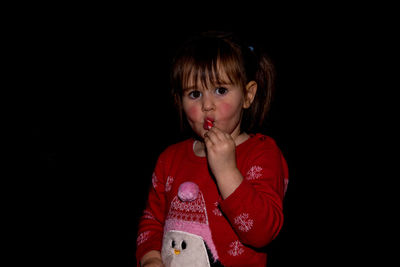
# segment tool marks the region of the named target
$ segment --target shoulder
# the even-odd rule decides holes
[[[240,147],[238,152],[241,157],[245,160],[256,159],[270,159],[268,160],[275,159],[280,160],[282,156],[282,153],[275,140],[271,137],[260,133],[251,134],[249,139]]]
[[[189,146],[193,143],[193,139],[187,139],[170,145],[165,148],[161,153],[159,157],[160,162],[161,161],[165,161],[165,160],[175,156],[177,154],[181,154],[186,152]]]
[[[259,133],[255,133],[257,134],[251,134],[250,137],[249,141],[247,146],[251,149],[263,151],[261,150],[281,151],[280,150],[275,140],[271,137],[267,135]]]
[[[281,150],[274,139],[272,137],[262,134],[252,134],[251,137],[246,143],[245,147],[243,147],[240,154],[238,158],[241,162],[243,168],[253,168],[254,166],[258,167],[262,166],[263,169],[267,170],[286,170],[287,166],[286,161]]]

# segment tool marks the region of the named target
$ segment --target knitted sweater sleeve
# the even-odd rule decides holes
[[[137,266],[140,266],[140,260],[146,253],[152,250],[156,250],[161,251],[163,232],[163,227],[165,219],[166,200],[165,195],[165,181],[168,179],[165,176],[165,170],[166,160],[165,153],[162,153],[158,159],[152,176],[152,183],[149,191],[145,209],[139,221],[136,248],[136,252]]]
[[[288,175],[287,165],[278,147],[274,146],[267,146],[252,155],[243,168],[242,174],[244,178],[242,182],[236,190],[227,198],[220,202],[220,207],[230,222],[242,243],[255,247],[262,247],[268,244],[278,235],[283,223],[283,219],[282,204],[285,191],[285,185],[287,181]]]

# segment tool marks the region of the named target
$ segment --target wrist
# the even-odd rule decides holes
[[[215,175],[215,177],[222,199],[225,199],[231,195],[239,186],[242,182],[243,181],[243,177],[239,170],[236,168],[228,171],[223,172],[217,175]]]
[[[163,266],[162,262],[161,255],[160,251],[153,250],[151,251],[150,251],[143,256],[140,262],[140,264],[142,267],[149,266]]]
[[[159,266],[163,266],[162,260],[159,258],[155,257],[153,258],[149,258],[145,260],[141,263],[141,267]]]
[[[238,178],[241,182],[241,179],[240,179],[242,176],[240,172],[236,166],[233,166],[229,167],[221,169],[221,168],[213,172],[214,175],[217,180],[227,180],[225,179],[234,180],[238,180]]]

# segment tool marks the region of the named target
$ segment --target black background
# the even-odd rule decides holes
[[[21,196],[25,197],[20,207],[22,218],[19,223],[23,247],[28,248],[25,256],[29,261],[58,266],[68,264],[93,265],[106,262],[109,266],[134,266],[137,223],[143,209],[154,166],[159,154],[167,145],[181,140],[178,119],[169,96],[169,64],[176,47],[191,33],[204,30],[234,30],[245,34],[268,51],[277,68],[277,92],[264,132],[274,138],[288,161],[290,181],[285,201],[285,223],[279,236],[269,246],[269,266],[290,266],[297,264],[316,266],[359,262],[359,256],[354,257],[354,248],[363,240],[365,228],[359,216],[371,207],[359,187],[367,181],[360,170],[364,160],[362,150],[370,138],[359,130],[370,115],[362,98],[369,93],[362,84],[367,40],[382,38],[373,29],[375,21],[353,10],[322,8],[319,12],[299,11],[297,7],[280,9],[266,8],[259,10],[250,4],[235,10],[204,8],[195,14],[192,9],[185,11],[163,11],[162,7],[144,12],[142,8],[106,5],[35,7],[35,13],[25,6],[9,24],[13,26],[11,42],[14,67],[19,71],[17,82],[29,122],[28,132],[29,148],[28,159],[30,175],[19,183]]]

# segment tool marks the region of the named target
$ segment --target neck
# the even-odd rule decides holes
[[[236,146],[237,146],[246,141],[249,137],[249,135],[247,133],[243,132],[241,133],[234,139]]]

